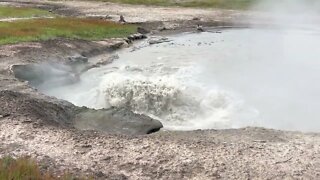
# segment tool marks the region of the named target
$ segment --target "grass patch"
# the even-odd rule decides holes
[[[98,1],[113,2],[117,3],[134,4],[154,5],[161,6],[172,6],[191,7],[212,8],[216,8],[235,9],[245,9],[249,7],[254,2],[259,1],[257,0],[100,0]]]
[[[40,17],[49,16],[53,16],[53,14],[47,11],[42,10],[33,8],[28,8],[14,7],[4,6],[0,6],[0,18],[14,18],[31,17]]]
[[[0,179],[7,180],[11,179],[13,180],[24,179],[22,178],[29,179],[41,179],[42,175],[38,167],[35,162],[25,158],[21,158],[16,160],[12,158],[8,157],[3,157],[5,158],[0,159]]]
[[[53,19],[40,19],[22,20],[10,22],[0,22],[0,45],[7,44],[30,41],[36,41],[53,39],[61,37],[71,39],[98,40],[108,38],[125,37],[136,32],[136,25],[121,24],[99,20],[91,19],[69,18],[55,18]]]
[[[0,179],[3,180],[71,180],[75,179],[74,177],[68,174],[65,174],[58,178],[53,176],[51,173],[47,172],[41,172],[41,171],[37,163],[33,160],[29,158],[20,158],[16,159],[9,157],[4,157],[0,159]],[[89,179],[93,179],[91,178],[76,178],[80,180]]]

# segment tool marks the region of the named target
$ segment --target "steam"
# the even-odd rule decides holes
[[[66,85],[71,84],[78,82],[79,78],[79,77],[72,67],[67,65],[55,63],[40,63],[42,64],[37,64],[17,65],[13,66],[12,70],[13,70],[15,77],[25,81],[28,81],[30,85],[35,86],[40,89],[48,89],[52,88]]]
[[[251,11],[258,12],[251,17],[251,25],[254,27],[262,21],[264,26],[268,26],[285,29],[318,27],[320,20],[319,15],[320,5],[320,1],[316,0],[259,0],[251,6]]]

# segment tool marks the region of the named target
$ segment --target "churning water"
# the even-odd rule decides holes
[[[136,112],[148,115],[160,120],[166,129],[185,130],[219,128],[236,128],[248,126],[261,126],[271,128],[290,130],[315,131],[320,131],[320,31],[314,29],[292,30],[258,29],[228,29],[218,33],[190,33],[169,37],[173,41],[149,46],[147,41],[136,44],[134,48],[128,48],[118,52],[120,58],[111,64],[98,68],[92,69],[82,75],[79,83],[58,87],[38,87],[42,92],[67,100],[77,105],[95,108],[107,108],[111,106],[127,107]]]

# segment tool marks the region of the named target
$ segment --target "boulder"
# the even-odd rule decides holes
[[[139,135],[148,134],[159,131],[163,126],[160,121],[156,120],[144,115],[137,114],[125,108],[120,108],[112,107],[114,108],[96,110],[83,107],[78,107],[66,101],[46,96],[42,94],[39,94],[35,91],[31,91],[27,93],[22,93],[14,91],[4,90],[0,91],[0,101],[2,102],[2,106],[0,106],[0,119],[11,115],[16,116],[28,117],[24,122],[30,123],[37,122],[41,122],[45,125],[54,125],[75,128],[81,130],[92,130],[112,134],[118,134]]]
[[[68,59],[69,62],[67,62],[71,65],[77,64],[81,64],[88,63],[88,58],[84,56],[80,55],[75,55],[77,56],[69,56]]]
[[[148,41],[148,42],[150,45],[155,44],[157,44],[166,42],[170,42],[171,40],[165,37],[161,37],[159,38],[153,38]]]
[[[84,130],[95,130],[108,133],[117,134],[140,135],[144,134],[148,134],[159,131],[163,126],[161,122],[144,115],[137,114],[126,108],[121,108],[111,107],[113,108],[97,110],[84,108],[76,116],[74,120],[74,125],[77,129]]]
[[[148,37],[144,34],[138,33],[134,34],[133,34],[127,37],[127,39],[129,39],[131,41],[143,39],[147,38]]]

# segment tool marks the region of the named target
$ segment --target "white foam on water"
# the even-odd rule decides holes
[[[142,68],[137,71],[135,67],[132,72],[129,67],[124,70],[111,73],[106,76],[100,86],[101,93],[103,93],[103,97],[109,106],[126,107],[138,113],[149,115],[162,121],[166,129],[199,129],[222,128],[234,127],[236,123],[230,122],[233,120],[233,114],[242,104],[232,97],[232,94],[217,88],[208,89],[200,84],[195,83],[189,76],[196,75],[182,67],[183,73],[179,70],[173,73],[169,67],[158,66],[152,68],[153,73],[144,73],[149,71]]]

